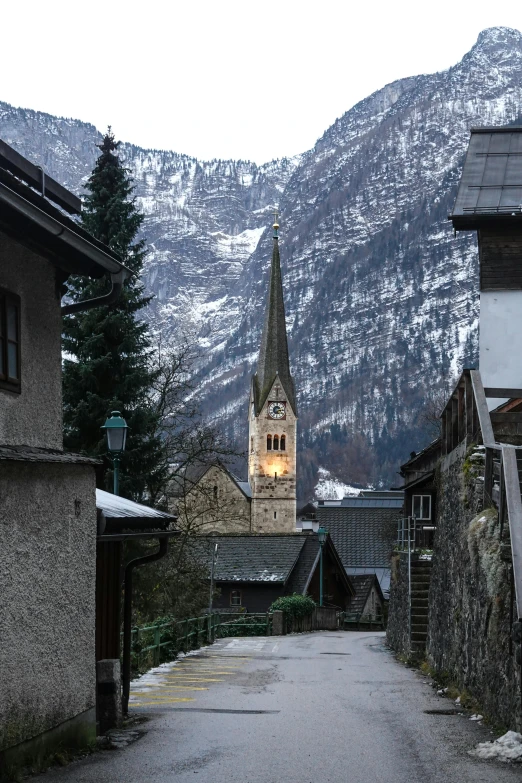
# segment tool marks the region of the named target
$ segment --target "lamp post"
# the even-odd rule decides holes
[[[328,532],[324,527],[320,527],[317,533],[320,546],[320,600],[319,604],[321,608],[323,605],[323,548],[327,538]]]
[[[120,411],[112,411],[110,416],[101,428],[106,431],[108,450],[112,456],[113,464],[113,494],[119,495],[119,467],[122,453],[124,452],[126,443],[126,436],[128,427],[125,420],[121,416]]]

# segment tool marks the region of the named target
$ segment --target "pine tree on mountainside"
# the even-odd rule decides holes
[[[86,186],[87,193],[82,213],[82,225],[91,234],[119,254],[124,262],[135,274],[125,283],[119,299],[113,303],[68,316],[64,319],[64,351],[73,358],[64,360],[63,392],[64,396],[64,441],[66,448],[96,457],[103,457],[104,466],[102,488],[112,489],[112,466],[107,454],[106,440],[100,428],[112,410],[119,410],[129,426],[126,449],[121,461],[120,478],[120,494],[136,500],[153,497],[166,475],[166,463],[158,430],[158,417],[150,398],[150,390],[155,378],[150,368],[148,357],[150,343],[147,324],[137,316],[150,300],[144,294],[140,277],[145,253],[143,240],[135,241],[143,219],[134,202],[132,180],[118,157],[118,145],[110,129],[99,146],[101,153]],[[98,297],[107,292],[107,280],[87,281],[72,277],[69,282],[71,300],[77,301]]]

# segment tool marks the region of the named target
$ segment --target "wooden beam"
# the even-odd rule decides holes
[[[471,370],[470,373],[475,401],[483,443],[486,446],[493,446],[495,442],[494,434],[485,394],[479,370]]]
[[[458,409],[458,398],[456,394],[452,395],[451,420],[451,449],[453,450],[458,445],[459,441],[459,432]]]
[[[490,415],[491,422],[494,424],[513,423],[522,423],[522,412],[509,412],[505,413],[499,412],[491,412]]]
[[[511,398],[522,399],[522,389],[500,388],[486,387],[484,390],[486,398]]]
[[[0,166],[7,169],[39,192],[71,214],[81,214],[81,200],[51,177],[44,173],[42,183],[42,169],[33,164],[0,139]]]
[[[458,394],[458,437],[459,443],[466,438],[465,415],[465,387],[463,383],[460,383],[457,390]]]
[[[506,499],[509,523],[514,580],[518,619],[522,619],[522,503],[516,455],[517,451],[512,447],[502,446]]]
[[[492,502],[493,476],[493,450],[490,448],[486,448],[485,458],[484,481],[484,500],[483,498],[484,507],[490,506]]]
[[[466,430],[466,445],[468,446],[472,443],[474,431],[473,426],[473,394],[471,384],[471,380],[467,371],[464,375],[465,389],[465,408]]]

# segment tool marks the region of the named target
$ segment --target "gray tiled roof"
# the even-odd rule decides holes
[[[328,530],[341,559],[344,567],[365,566],[389,568],[391,551],[397,535],[397,527],[395,523],[401,515],[401,508],[359,506],[355,507],[338,507],[319,506],[317,510],[317,518],[321,525]]]
[[[498,128],[471,128],[471,136],[457,195],[455,206],[451,218],[458,218],[497,215],[521,215],[522,195],[522,127],[510,127]]]
[[[64,452],[52,449],[48,449],[25,446],[0,446],[0,460],[11,461],[38,462],[49,462],[92,465],[95,466],[101,464],[100,460],[94,459],[77,454]]]
[[[288,592],[293,593],[304,594],[308,582],[312,574],[313,568],[319,554],[319,543],[317,535],[312,534],[308,534],[296,565],[292,572],[288,585]]]
[[[375,582],[376,576],[373,574],[357,575],[349,576],[357,594],[352,599],[350,605],[350,611],[360,613],[362,613],[366,604],[372,586]]]
[[[353,576],[370,574],[375,576],[385,599],[389,599],[391,576],[391,567],[386,568],[382,567],[369,566],[367,567],[346,567],[345,570],[351,580]]]
[[[215,579],[219,582],[257,582],[286,583],[305,543],[307,535],[291,534],[289,535],[237,535],[211,536],[198,542],[202,549],[203,556],[209,564],[210,571],[211,554],[215,544],[219,545]]]

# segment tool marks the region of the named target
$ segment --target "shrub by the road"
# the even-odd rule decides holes
[[[314,610],[316,605],[312,598],[294,593],[293,595],[285,596],[278,598],[270,607],[269,611],[272,612],[276,610],[284,611],[287,616],[296,617],[296,618],[305,616],[311,614]]]

